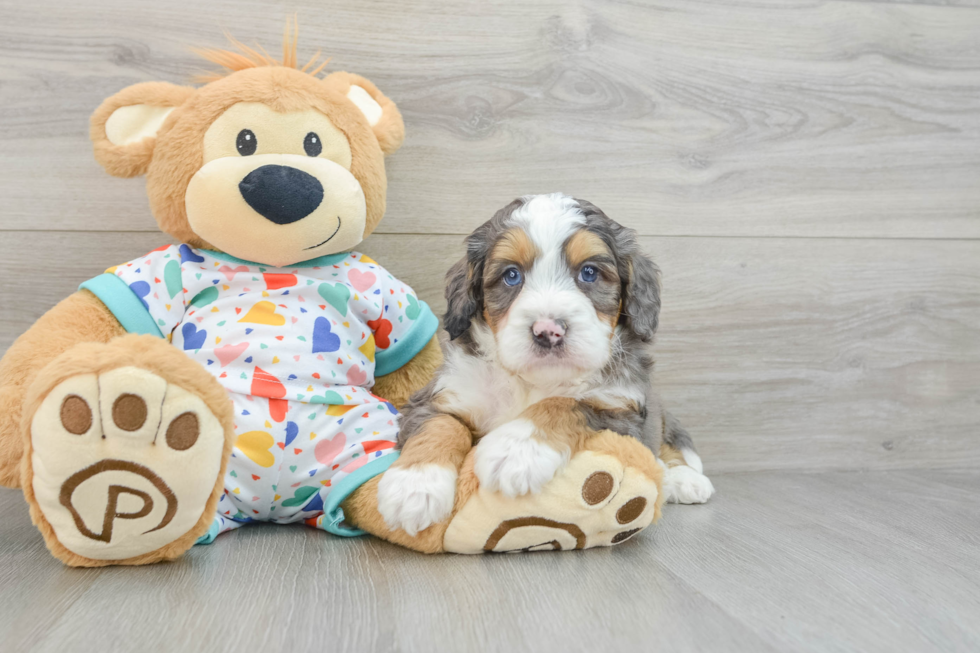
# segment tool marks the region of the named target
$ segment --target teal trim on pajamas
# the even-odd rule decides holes
[[[348,251],[318,257],[286,266],[282,266],[280,269],[306,268],[330,266],[341,262],[347,258],[352,252]],[[275,268],[276,266],[250,261],[238,258],[226,253],[214,250],[200,249],[196,251],[203,252],[215,258],[232,263],[254,266],[260,266],[266,268]]]
[[[223,532],[228,532],[244,526],[247,522],[240,522],[218,514],[214,518],[207,532],[198,538],[194,545],[209,545],[214,542],[217,536]],[[224,528],[230,524],[230,527]]]
[[[336,535],[350,537],[365,535],[365,531],[343,525],[344,514],[340,504],[359,487],[374,477],[384,473],[399,456],[399,452],[393,452],[376,459],[357,469],[345,477],[336,485],[332,487],[324,503],[324,511],[322,523],[320,528]]]
[[[201,536],[195,543],[195,545],[208,545],[214,542],[219,533],[221,524],[218,518],[215,518],[209,528],[208,532]]]
[[[78,288],[92,292],[109,310],[116,318],[128,333],[151,335],[163,338],[164,336],[139,297],[133,291],[121,278],[109,273],[104,273],[81,284]]]
[[[439,323],[438,319],[425,302],[419,300],[420,314],[411,330],[395,343],[385,350],[377,350],[375,356],[375,378],[394,372],[409,362],[419,353],[438,331]]]

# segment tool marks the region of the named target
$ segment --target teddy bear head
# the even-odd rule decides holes
[[[404,126],[397,107],[368,80],[342,71],[318,78],[324,64],[312,70],[316,58],[302,68],[296,63],[295,40],[287,33],[282,62],[234,41],[240,51],[207,50],[200,53],[229,71],[214,75],[200,88],[157,82],[135,84],[106,99],[91,117],[91,136],[97,161],[111,174],[125,178],[145,174],[151,209],[162,231],[191,246],[223,251],[238,258],[280,267],[353,248],[376,228],[385,211],[386,183],[384,156],[395,151],[403,142]]]

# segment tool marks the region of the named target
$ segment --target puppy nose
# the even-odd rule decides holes
[[[567,324],[563,320],[545,319],[539,319],[533,324],[531,329],[535,342],[542,347],[549,348],[557,346],[561,344],[567,328]]]
[[[246,202],[258,213],[275,224],[284,225],[298,221],[310,214],[319,206],[323,198],[323,187],[317,179],[308,173],[292,167],[277,165],[265,165],[257,168],[248,174],[239,184],[240,193]]]

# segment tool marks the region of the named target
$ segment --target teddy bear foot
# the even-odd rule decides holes
[[[68,351],[44,369],[32,388],[36,409],[31,420],[23,486],[35,521],[53,553],[72,566],[100,566],[108,564],[141,564],[175,557],[190,547],[211,523],[227,456],[225,406],[211,406],[204,398],[211,394],[211,404],[222,395],[208,392],[212,377],[164,341],[148,341],[146,336],[129,336],[104,345],[83,345]]]
[[[500,493],[474,488],[469,498],[464,501],[445,531],[444,546],[446,551],[466,553],[569,550],[615,545],[630,539],[659,518],[663,495],[661,491],[662,471],[653,454],[636,440],[606,431],[595,435],[539,493],[510,498]],[[474,456],[470,455],[460,473],[460,492],[466,494],[465,487],[476,483],[473,471]]]

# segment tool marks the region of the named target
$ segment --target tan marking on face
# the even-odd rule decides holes
[[[613,330],[610,334],[610,339],[614,333],[615,327],[619,322],[622,315],[623,305],[622,299],[620,299],[618,303],[618,307],[615,315],[606,315],[609,319],[610,324]]]
[[[584,229],[576,232],[568,241],[565,247],[566,259],[571,270],[575,271],[586,262],[593,259],[614,259],[612,253],[604,241],[594,233]],[[619,321],[622,308],[621,299],[615,314],[597,311],[598,319],[609,324],[612,328],[609,334],[610,342],[615,334],[615,328]]]
[[[489,283],[490,278],[496,276],[504,269],[512,265],[517,265],[525,275],[533,266],[539,251],[526,232],[519,228],[512,228],[501,235],[495,243],[484,267],[484,277],[483,281],[485,288]],[[488,310],[493,303],[488,294],[483,312],[484,319],[495,335],[506,323],[508,314],[513,301],[520,291],[516,290],[514,294],[509,297],[509,302],[505,307],[501,305],[495,308],[505,309],[495,313]]]
[[[484,320],[494,334],[498,333],[497,332],[497,323],[486,308],[484,308],[482,313]]]
[[[609,342],[612,343],[612,339],[616,334],[616,325],[619,324],[619,319],[623,314],[623,300],[619,299],[619,308],[616,309],[616,314],[614,315],[610,313],[599,313],[599,319],[609,322]]]
[[[597,315],[600,320],[609,324],[611,328],[609,334],[609,338],[611,341],[615,333],[615,328],[619,321],[622,304],[620,301],[619,306],[619,310],[614,314],[612,314],[597,312]]]
[[[612,258],[612,254],[609,249],[599,236],[589,231],[583,229],[576,232],[568,241],[565,247],[566,257],[570,268],[574,270],[590,259],[598,257],[605,257]]]
[[[503,234],[495,244],[490,256],[490,268],[494,262],[507,262],[517,264],[525,272],[531,269],[538,254],[538,249],[525,231],[518,228],[512,228]]]

